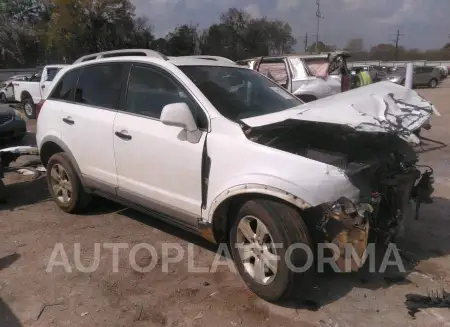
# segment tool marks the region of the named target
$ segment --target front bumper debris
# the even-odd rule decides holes
[[[372,205],[363,203],[363,204],[356,205],[346,198],[341,198],[329,206],[324,212],[323,220],[318,227],[325,235],[325,242],[334,246],[326,247],[332,250],[331,251],[337,266],[341,272],[347,272],[358,271],[363,263],[363,260],[353,260],[355,255],[359,258],[363,258],[368,245],[368,240],[370,228],[369,215],[373,210]]]

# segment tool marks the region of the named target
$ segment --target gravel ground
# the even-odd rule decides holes
[[[421,220],[413,222],[408,232],[409,238],[400,244],[405,254],[408,273],[404,276],[385,274],[340,274],[326,273],[317,277],[313,290],[305,294],[299,292],[298,300],[276,305],[267,303],[253,295],[246,287],[239,276],[222,264],[215,272],[199,273],[188,273],[188,259],[165,266],[161,263],[162,244],[173,243],[194,254],[195,267],[210,267],[215,260],[217,248],[200,238],[162,223],[153,218],[102,199],[96,199],[89,214],[75,216],[62,213],[49,199],[45,179],[10,173],[5,178],[11,199],[0,206],[0,327],[36,326],[187,326],[329,326],[450,326],[450,312],[448,308],[431,308],[420,310],[413,319],[405,305],[405,296],[409,293],[427,295],[434,291],[449,290],[450,272],[450,150],[446,147],[436,148],[432,142],[428,142],[421,152],[421,162],[433,166],[436,180],[435,203],[423,206]],[[75,268],[74,244],[80,244],[81,252],[80,260],[86,267],[93,263],[95,243],[129,243],[129,249],[119,251],[117,273],[113,269],[113,257],[111,249],[101,248],[99,266],[95,271],[87,273],[74,269],[67,273],[61,265],[47,273],[46,268],[56,243],[61,243],[71,265]],[[436,105],[443,116],[432,118],[432,131],[426,131],[423,136],[440,141],[449,140],[450,128],[450,79],[434,90],[420,89],[420,93]],[[139,272],[131,267],[128,258],[133,245],[145,242],[157,248],[157,258],[153,258],[148,251],[137,251],[136,264],[143,267],[154,261],[157,267],[149,272]],[[33,143],[35,122],[29,120],[29,135],[25,143]],[[18,165],[34,158],[24,156]],[[172,257],[178,253],[172,249],[167,256]]]

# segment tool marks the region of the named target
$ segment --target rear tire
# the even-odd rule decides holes
[[[6,103],[8,102],[6,96],[6,94],[2,92],[1,94],[0,92],[0,103]]]
[[[91,198],[89,194],[85,190],[76,171],[65,153],[57,153],[50,157],[47,166],[47,181],[49,190],[52,197],[59,208],[68,213],[79,213],[83,211],[89,203]]]
[[[428,85],[430,88],[436,88],[436,87],[438,83],[439,82],[435,79],[431,79]]]
[[[36,117],[36,107],[32,99],[33,98],[27,97],[25,98],[24,98],[22,102],[24,107],[24,113],[28,119],[35,119]]]
[[[276,301],[292,297],[294,291],[301,291],[305,285],[310,284],[313,271],[313,254],[311,240],[307,228],[300,215],[295,209],[287,205],[272,200],[256,199],[247,202],[240,208],[230,231],[229,239],[231,252],[236,266],[242,278],[249,288],[257,295],[267,301]],[[296,244],[305,245],[311,249],[309,257],[304,249],[298,248],[289,253],[287,248]],[[289,268],[289,261],[285,259],[288,255],[290,262],[294,267],[309,267],[306,272],[298,273]],[[245,248],[236,246],[245,244]],[[274,244],[280,244],[274,249]],[[278,260],[274,259],[274,253]],[[264,278],[259,278],[262,274]],[[267,233],[261,232],[265,230]]]

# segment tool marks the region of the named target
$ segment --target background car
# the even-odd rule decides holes
[[[14,87],[13,82],[16,81],[25,81],[30,77],[27,75],[15,75],[0,84],[0,102],[2,103],[6,103],[9,101],[13,101],[14,99]]]
[[[422,86],[427,86],[431,88],[435,88],[441,80],[441,72],[438,67],[424,66],[415,66],[413,76],[413,87]],[[406,78],[406,67],[399,67],[387,77],[387,80],[397,84],[404,85]]]

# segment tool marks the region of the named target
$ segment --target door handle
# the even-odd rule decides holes
[[[69,125],[73,125],[75,123],[70,116],[62,119],[63,121],[64,122]]]
[[[124,140],[131,140],[132,138],[132,136],[127,133],[129,132],[122,130],[124,131],[117,131],[116,130],[115,135],[118,137]]]
[[[45,87],[45,85],[42,85],[41,88],[44,89]]]

